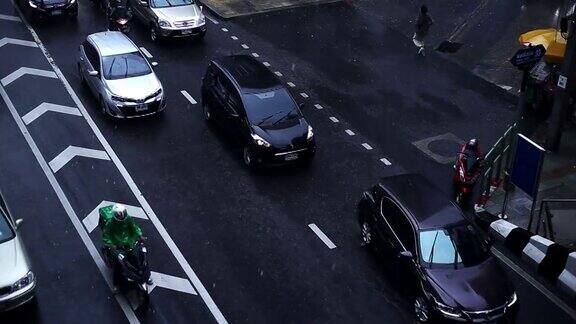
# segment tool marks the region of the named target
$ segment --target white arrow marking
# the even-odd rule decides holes
[[[35,75],[58,79],[57,74],[52,71],[36,69],[32,68],[22,67],[2,79],[1,82],[3,86],[7,86],[8,85],[22,76],[26,74],[30,74]]]
[[[54,104],[44,102],[32,110],[24,116],[22,118],[26,125],[30,124],[32,122],[39,117],[45,113],[49,111],[67,114],[79,116],[83,116],[82,115],[78,108]]]
[[[188,279],[182,278],[177,277],[152,271],[151,276],[153,283],[149,288],[150,293],[156,287],[160,287],[177,291],[190,294],[197,295],[197,293]]]
[[[80,156],[97,159],[104,160],[110,160],[109,156],[105,151],[73,146],[69,146],[48,163],[55,174],[58,171],[71,160],[76,156]]]
[[[35,43],[36,42],[17,39],[5,37],[1,39],[0,40],[0,47],[1,47],[7,44],[11,44],[25,46],[33,47],[37,47],[39,46]]]
[[[0,14],[0,19],[5,20],[15,21],[19,22],[22,20],[19,17],[13,16],[8,15]]]
[[[99,218],[99,210],[100,208],[116,204],[116,202],[106,201],[102,201],[99,205],[86,216],[82,221],[89,234],[98,226]],[[143,219],[148,219],[147,215],[141,207],[129,205],[124,204],[129,215],[136,218]]]

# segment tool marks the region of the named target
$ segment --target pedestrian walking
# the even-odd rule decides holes
[[[425,54],[425,38],[434,22],[430,15],[429,15],[427,6],[422,5],[420,9],[420,13],[416,23],[415,33],[413,37],[413,41],[418,49],[418,54],[424,56]]]

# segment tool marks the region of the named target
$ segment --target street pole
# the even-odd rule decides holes
[[[576,65],[574,61],[576,58],[576,42],[574,32],[574,23],[571,21],[568,25],[568,36],[564,58],[561,71],[556,89],[552,111],[549,122],[546,141],[546,148],[551,151],[558,151],[560,144],[563,124],[567,116],[567,109],[570,102],[570,95],[572,91],[574,83],[572,79],[575,75],[576,69]],[[573,17],[568,18],[572,21]]]

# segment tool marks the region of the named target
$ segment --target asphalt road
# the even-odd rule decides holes
[[[115,201],[142,207],[148,219],[140,221],[150,242],[152,270],[171,277],[167,282],[192,282],[192,291],[183,284],[154,288],[150,308],[133,311],[138,321],[154,323],[212,322],[221,317],[230,322],[314,322],[412,323],[409,304],[394,285],[394,271],[385,270],[361,247],[354,209],[360,194],[380,177],[409,171],[422,173],[448,191],[451,167],[443,158],[454,156],[459,141],[475,136],[489,147],[513,119],[513,97],[432,51],[424,59],[418,57],[409,37],[370,14],[374,3],[367,7],[338,4],[296,9],[210,24],[205,40],[150,43],[142,27],[135,23],[130,38],[147,49],[168,97],[168,107],[161,116],[127,121],[113,121],[101,115],[95,100],[81,84],[75,68],[78,45],[88,34],[103,30],[106,20],[88,1],[81,1],[78,22],[46,21],[32,26],[71,87],[67,90],[61,79],[27,74],[2,87],[14,106],[0,102],[0,186],[14,213],[25,220],[22,232],[38,275],[38,303],[5,315],[5,322],[69,323],[126,322],[126,313],[108,287],[87,246],[100,247],[98,229],[81,239],[73,220],[80,223],[101,201]],[[254,53],[295,86],[292,93],[306,103],[305,114],[314,127],[319,149],[311,168],[270,170],[256,173],[248,171],[242,164],[240,150],[203,122],[200,104],[193,104],[180,93],[184,89],[199,103],[201,78],[211,57],[235,53]],[[567,316],[526,282],[511,272],[522,305],[519,316],[520,323],[538,323],[545,318],[556,323],[568,322]],[[22,67],[49,71],[53,69],[40,48],[12,45],[0,46],[0,79]],[[62,194],[57,195],[42,166],[71,146],[101,151],[108,159],[75,158],[57,171],[49,163]],[[85,108],[79,115],[48,112],[23,127],[15,121],[43,103]],[[0,37],[35,41],[22,23],[0,19]],[[307,225],[316,224],[337,247],[330,250]],[[441,136],[429,146],[440,163],[412,143]],[[9,2],[0,3],[0,14],[17,15]],[[32,139],[39,150],[34,155],[26,139]],[[62,206],[63,194],[71,206],[66,211]]]

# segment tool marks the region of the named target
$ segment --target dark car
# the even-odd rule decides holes
[[[315,143],[313,130],[302,114],[299,106],[289,92],[275,75],[261,63],[250,56],[244,55],[236,55],[223,57],[212,61],[209,65],[202,86],[202,100],[204,116],[207,121],[214,121],[229,135],[241,143],[243,150],[243,159],[246,165],[251,167],[262,164],[281,164],[311,161],[315,153]]]
[[[73,19],[77,17],[78,13],[78,0],[19,0],[21,6],[26,13],[34,19],[39,18],[46,18],[50,17],[61,16],[68,17]]]
[[[474,225],[463,214],[461,210],[421,175],[406,174],[384,178],[370,190],[365,192],[359,204],[359,221],[364,244],[373,248],[396,273],[401,274],[402,286],[407,288],[408,294],[414,300],[414,311],[417,319],[422,322],[437,319],[472,322],[494,322],[503,318],[512,318],[513,307],[516,302],[516,295],[505,275],[490,252],[488,243]]]

